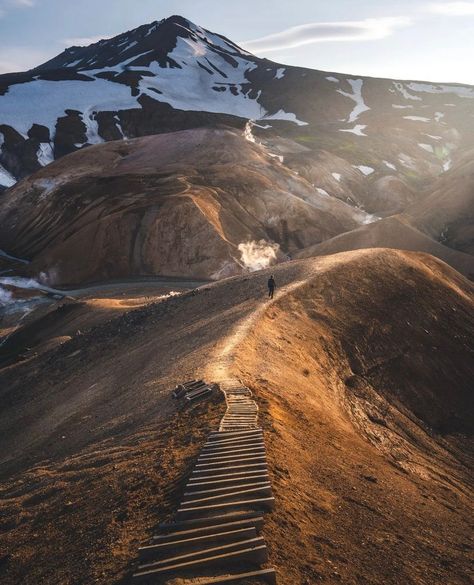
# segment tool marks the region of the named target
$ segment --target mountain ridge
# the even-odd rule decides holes
[[[0,75],[0,183],[4,188],[55,159],[90,144],[210,124],[243,125],[245,120],[261,120],[268,132],[305,141],[310,144],[320,136],[320,141],[333,144],[339,149],[350,143],[365,140],[375,152],[380,150],[390,164],[429,178],[452,165],[452,155],[466,142],[471,146],[470,130],[474,130],[474,122],[471,116],[474,87],[460,84],[431,84],[427,82],[393,80],[326,72],[280,64],[252,55],[222,35],[208,31],[175,14],[85,47],[69,47],[62,53],[28,72]],[[394,159],[384,138],[395,139],[403,157]],[[467,118],[467,128],[459,121]]]

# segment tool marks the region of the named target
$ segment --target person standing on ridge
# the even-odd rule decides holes
[[[272,299],[274,294],[274,291],[276,287],[276,283],[272,274],[268,280],[268,295],[270,299]]]

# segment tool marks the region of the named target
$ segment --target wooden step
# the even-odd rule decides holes
[[[233,483],[224,487],[219,486],[217,487],[212,487],[208,489],[202,489],[195,491],[184,491],[183,498],[187,500],[192,498],[193,499],[206,496],[222,493],[227,493],[241,489],[251,489],[262,486],[266,485],[270,485],[268,475],[264,479],[247,483],[243,482]]]
[[[211,440],[229,438],[235,438],[258,434],[263,436],[262,428],[258,428],[250,430],[244,431],[231,431],[233,432],[215,431],[210,433],[208,439]]]
[[[190,479],[193,479],[201,477],[216,477],[221,476],[226,473],[236,472],[251,471],[259,471],[263,470],[267,471],[268,467],[266,461],[262,462],[248,464],[236,465],[229,467],[210,468],[199,469],[192,472]]]
[[[254,436],[248,437],[243,437],[235,439],[227,439],[211,441],[206,442],[203,447],[207,448],[216,447],[214,448],[233,445],[238,445],[243,443],[260,442],[264,442],[263,435],[259,434]]]
[[[151,540],[151,544],[162,543],[179,539],[191,538],[224,532],[247,528],[255,529],[258,535],[262,527],[264,519],[260,516],[239,520],[227,522],[222,521],[206,526],[202,526],[194,528],[187,526],[193,521],[174,523],[175,527],[173,531],[153,536]],[[180,528],[180,524],[186,524],[186,526]]]
[[[203,547],[199,550],[176,555],[173,550],[169,551],[172,555],[172,556],[148,563],[141,564],[137,567],[139,571],[147,570],[191,561],[229,552],[256,547],[264,545],[264,539],[261,537],[257,537],[248,539],[217,546],[213,546]]]
[[[214,495],[202,497],[197,499],[195,498],[187,498],[182,501],[180,509],[197,506],[197,505],[217,503],[226,501],[243,500],[248,497],[254,497],[258,494],[264,496],[271,496],[271,486],[269,482],[256,487],[244,489],[240,489],[229,492],[222,493],[218,493]]]
[[[245,581],[256,579],[264,581],[269,585],[276,585],[276,574],[275,569],[271,568],[267,569],[263,569],[230,575],[226,575],[215,577],[199,583],[199,585],[227,585],[238,584]]]
[[[161,523],[159,527],[165,535],[169,535],[173,533],[192,530],[208,528],[216,528],[216,527],[230,524],[252,522],[259,532],[263,524],[263,518],[259,512],[251,511],[239,512],[229,512],[222,515],[177,521],[166,523]]]
[[[200,455],[197,460],[198,464],[213,462],[225,461],[243,459],[254,458],[264,456],[266,452],[264,447],[259,448],[251,449],[241,451],[220,453],[216,453],[204,454]]]
[[[263,498],[248,499],[240,501],[224,502],[216,504],[211,504],[191,507],[179,508],[176,515],[179,520],[191,518],[202,517],[209,514],[223,512],[227,510],[233,511],[238,510],[250,510],[271,509],[274,505],[274,497],[265,497]]]
[[[258,463],[262,462],[266,463],[266,457],[264,453],[262,455],[236,456],[221,458],[217,457],[202,463],[198,463],[194,466],[196,471],[210,469],[221,466],[222,467],[242,464],[253,463]]]
[[[142,560],[158,559],[166,554],[178,552],[188,552],[200,549],[214,545],[219,545],[241,541],[252,539],[257,537],[257,533],[255,527],[246,527],[224,532],[220,532],[186,538],[180,538],[170,539],[165,542],[159,542],[139,548],[139,555]]]
[[[216,555],[205,558],[162,567],[139,571],[133,575],[133,583],[148,583],[153,578],[178,572],[188,572],[214,566],[233,565],[244,563],[249,563],[260,566],[267,561],[268,557],[266,545],[256,546],[257,547],[239,550]]]
[[[263,441],[256,441],[254,442],[245,442],[237,444],[238,445],[233,444],[221,446],[209,447],[203,447],[201,454],[229,452],[240,450],[256,448],[264,447],[265,445]]]
[[[201,481],[189,483],[185,486],[186,493],[192,494],[194,491],[199,490],[215,488],[229,488],[235,485],[245,485],[246,483],[250,483],[258,481],[270,481],[269,476],[267,472],[263,472],[259,474],[253,474],[217,480]]]

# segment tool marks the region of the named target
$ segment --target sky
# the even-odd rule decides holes
[[[257,55],[281,63],[329,71],[371,76],[474,84],[474,1],[408,0],[141,0],[0,0],[0,73],[26,70],[47,60],[71,45],[84,45],[175,14],[179,14],[209,30],[222,34]]]

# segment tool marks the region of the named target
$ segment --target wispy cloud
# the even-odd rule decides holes
[[[436,2],[428,4],[426,7],[429,12],[446,15],[459,16],[474,15],[474,2],[466,1],[455,1],[449,2]]]
[[[54,56],[55,52],[54,50],[46,51],[23,46],[24,47],[0,47],[0,74],[5,73],[23,71],[30,69],[46,61]]]
[[[97,36],[65,38],[61,40],[61,44],[68,47],[71,46],[87,46],[94,43],[98,42],[98,41],[111,38],[112,35],[95,35]]]
[[[372,18],[359,21],[322,22],[310,23],[290,28],[280,32],[246,42],[240,43],[245,49],[255,52],[265,52],[283,49],[294,48],[304,45],[320,42],[331,42],[364,41],[381,39],[391,35],[395,29],[411,25],[412,21],[407,17],[386,17],[382,18]]]
[[[0,0],[0,17],[4,16],[8,11],[9,9],[21,7],[34,7],[36,0]]]

